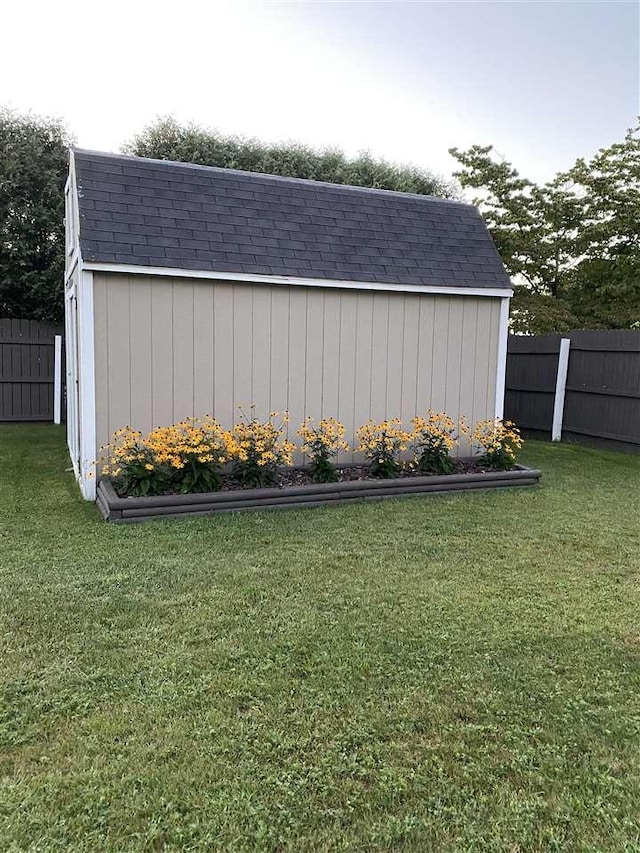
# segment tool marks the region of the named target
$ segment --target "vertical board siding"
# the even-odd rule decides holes
[[[371,417],[372,352],[373,348],[373,313],[374,297],[371,293],[359,291],[356,297],[356,330],[354,376],[354,411],[363,423]]]
[[[420,321],[420,307],[422,300],[416,295],[406,294],[404,298],[403,315],[403,335],[400,392],[401,396],[400,416],[407,424],[418,412],[418,399],[417,395]]]
[[[482,419],[486,412],[487,401],[491,394],[495,392],[495,378],[497,370],[497,347],[496,332],[492,335],[491,325],[492,307],[483,300],[478,300],[475,305],[476,321],[474,352],[472,361],[473,367],[473,380],[471,412],[463,412],[469,419],[470,425]]]
[[[281,412],[288,409],[289,403],[289,383],[282,380],[289,375],[290,341],[289,333],[290,325],[290,310],[291,288],[269,288],[271,295],[270,348],[271,357],[270,362],[270,410]]]
[[[445,410],[446,406],[447,360],[449,351],[450,323],[450,298],[434,299],[434,320],[431,340],[432,344],[431,383],[430,404],[433,409],[437,411]]]
[[[212,413],[223,425],[229,425],[236,419],[237,413],[234,409],[233,374],[231,367],[233,360],[234,334],[233,321],[233,286],[226,283],[221,283],[213,287],[214,299],[213,331],[214,345],[214,394],[212,402]],[[198,289],[203,285],[197,284]]]
[[[140,389],[131,387],[131,326],[130,277],[124,276],[117,287],[108,287],[106,291],[106,301],[107,343],[105,355],[107,360],[108,369],[107,373],[108,381],[106,392],[108,401],[108,418],[110,431],[127,425],[136,426],[132,421],[131,399]],[[104,372],[96,366],[96,377]],[[141,318],[134,317],[134,328]],[[104,443],[98,436],[97,446]],[[99,404],[96,398],[96,410]],[[136,281],[134,286],[141,282]]]
[[[173,283],[172,292],[173,340],[173,421],[177,422],[191,415],[194,411],[194,287],[192,282],[180,282]]]
[[[463,300],[462,325],[462,330],[460,350],[460,371],[459,390],[457,404],[458,417],[465,416],[472,424],[475,420],[475,374],[477,349],[476,344],[478,303],[467,300]]]
[[[194,362],[193,378],[194,386],[194,410],[205,415],[213,415],[214,389],[214,288],[195,288],[193,296],[194,324],[193,332]]]
[[[419,299],[418,338],[416,353],[416,410],[420,411],[423,401],[430,401],[430,405],[433,405],[432,389],[433,369],[433,358],[435,338],[435,300],[429,300]]]
[[[306,341],[307,315],[307,290],[302,288],[292,288],[289,297],[288,336],[287,407],[291,421],[288,432],[290,440],[295,440],[295,433],[302,421],[306,416],[306,402],[305,383],[307,354]],[[276,374],[273,381],[276,387],[281,383]],[[282,409],[274,406],[272,411],[282,411]]]
[[[105,443],[112,431],[111,427],[109,381],[109,362],[108,358],[110,325],[108,321],[107,302],[107,287],[100,283],[99,276],[94,276],[94,318],[103,318],[103,322],[94,322],[95,369],[95,385],[97,393],[96,406],[96,423],[97,445],[98,450]],[[69,419],[76,428],[75,412]],[[152,400],[154,390],[152,386]],[[76,440],[74,435],[72,441]]]
[[[458,416],[460,405],[460,377],[462,366],[463,319],[464,301],[460,299],[449,299],[449,314],[446,357],[444,397],[443,409],[455,418]]]
[[[323,349],[323,335],[324,291],[312,287],[307,294],[306,329],[305,384],[305,413],[311,413],[313,406],[319,406],[322,410],[322,399],[318,400],[318,388],[321,395],[323,367],[322,357]],[[276,377],[275,370],[276,366],[274,360],[274,381]]]
[[[148,422],[152,420],[152,368],[151,295],[152,285],[148,277],[141,281],[129,280],[129,292],[130,318],[135,318],[139,321],[130,328],[130,387],[136,391],[130,395],[131,420],[133,423]]]
[[[269,320],[269,346],[270,360],[269,383],[269,409],[273,412],[282,412],[286,410],[289,404],[289,382],[282,382],[282,376],[289,376],[289,329],[291,324],[290,311],[291,294],[290,288],[286,287],[279,291],[275,288],[270,289],[271,314]]]
[[[270,410],[271,373],[270,369],[271,355],[270,345],[271,335],[270,331],[271,323],[271,295],[269,289],[256,286],[251,287],[253,303],[252,307],[253,323],[252,351],[251,392],[250,401],[255,404],[257,411],[264,412]]]
[[[325,294],[323,320],[322,383],[320,391],[322,403],[322,409],[325,414],[338,413],[340,360],[340,330],[341,314],[340,291],[335,294]],[[310,413],[315,417],[315,413]]]
[[[171,423],[173,419],[174,382],[173,359],[174,342],[173,333],[173,290],[171,281],[163,279],[157,282],[151,281],[151,344],[153,371],[152,376],[152,407],[150,427],[160,426]],[[103,286],[110,290],[114,288],[113,281],[103,276],[94,276],[94,287]],[[101,353],[96,351],[96,364]],[[96,314],[96,323],[100,324],[100,319]],[[112,421],[110,425],[111,431],[115,428]],[[145,428],[139,425],[140,430]]]
[[[255,401],[251,399],[252,389],[253,338],[253,328],[255,320],[253,313],[253,288],[250,284],[245,287],[233,287],[233,348],[232,353],[218,353],[220,357],[226,362],[225,366],[230,373],[233,391],[233,400],[234,416],[240,406],[249,417],[249,408]],[[225,361],[231,356],[232,360]]]
[[[389,294],[375,294],[373,301],[370,388],[370,417],[376,421],[381,421],[388,416],[386,395],[387,389],[387,363],[389,312]]]
[[[340,361],[337,418],[344,423],[353,423],[355,418],[356,357],[358,296],[356,291],[342,291],[340,302],[341,319],[340,326]]]
[[[54,344],[55,335],[63,335],[62,326],[29,320],[7,318],[0,320],[0,421],[22,421],[53,420]]]
[[[403,352],[405,332],[404,325],[404,304],[405,298],[404,293],[388,297],[387,347],[386,358],[386,394],[384,406],[386,418],[393,413],[398,417],[402,415],[402,380]]]
[[[114,430],[128,423],[143,431],[190,416],[212,414],[226,427],[238,419],[238,405],[247,410],[254,403],[259,417],[287,409],[291,418],[289,434],[292,439],[304,417],[339,417],[352,441],[355,428],[369,419],[401,417],[406,421],[430,407],[475,420],[493,416],[500,302],[497,298],[456,297],[266,285],[96,274],[96,369],[98,442],[104,444]]]

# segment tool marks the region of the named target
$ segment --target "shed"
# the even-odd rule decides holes
[[[74,469],[86,499],[95,498],[94,459],[115,429],[128,425],[144,431],[192,416],[212,414],[226,427],[237,421],[237,407],[255,404],[258,415],[288,409],[293,431],[305,416],[340,418],[350,436],[365,420],[399,416],[406,420],[430,407],[473,420],[502,416],[509,302],[512,285],[478,211],[472,205],[420,195],[341,185],[76,149],[72,153],[66,193],[66,313],[68,444]]]

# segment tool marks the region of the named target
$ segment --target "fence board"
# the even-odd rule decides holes
[[[616,444],[622,449],[640,449],[640,330],[581,330],[562,335],[571,339],[563,423],[563,436],[578,440],[585,438]],[[508,345],[507,372],[505,400],[505,417],[516,422],[524,429],[551,433],[556,375],[561,335],[535,337],[511,336]]]
[[[62,326],[30,320],[10,318],[0,318],[0,421],[4,422],[53,420],[54,344],[55,335],[62,334]]]

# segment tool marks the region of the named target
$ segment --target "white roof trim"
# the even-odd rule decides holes
[[[462,287],[343,280],[325,279],[243,273],[221,272],[206,270],[194,270],[188,269],[94,262],[83,262],[83,270],[116,273],[161,276],[176,278],[192,278],[229,281],[238,281],[276,285],[285,285],[382,291],[389,292],[419,293],[443,295],[509,298],[514,294],[512,288]]]

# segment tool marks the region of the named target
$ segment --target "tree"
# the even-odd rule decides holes
[[[474,146],[464,153],[455,148],[449,151],[464,167],[455,174],[463,186],[481,190],[483,195],[476,200],[486,220],[506,267],[516,282],[512,321],[514,330],[536,332],[559,331],[582,327],[625,328],[640,319],[640,137],[638,128],[628,131],[623,141],[601,150],[589,161],[580,158],[572,168],[541,186],[521,177],[511,163],[494,159],[492,146]]]
[[[319,150],[297,143],[268,144],[257,140],[225,135],[193,124],[181,125],[171,117],[164,117],[147,127],[123,148],[126,153],[157,159],[178,161],[278,175],[446,197],[456,197],[455,186],[425,169],[412,166],[401,166],[373,157],[367,151],[350,160],[338,147]]]
[[[0,109],[0,316],[57,321],[63,317],[64,227],[64,186],[68,169],[69,134],[61,121],[29,115],[21,115],[6,109]]]

